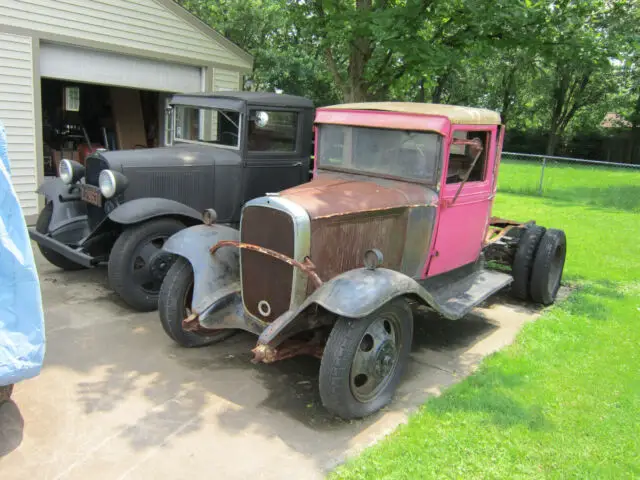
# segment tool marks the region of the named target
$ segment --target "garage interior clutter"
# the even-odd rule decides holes
[[[61,158],[71,159],[83,164],[87,156],[95,151],[149,148],[160,146],[164,142],[161,137],[166,95],[158,92],[129,88],[104,86],[100,85],[43,78],[41,82],[42,100],[44,176],[56,176]]]

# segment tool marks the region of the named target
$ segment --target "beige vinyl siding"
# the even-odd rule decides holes
[[[250,63],[218,43],[186,21],[180,18],[164,6],[154,0],[0,0],[0,24],[48,34],[82,38],[88,41],[98,42],[108,45],[150,51],[158,54],[171,55],[201,61],[205,64],[217,63],[244,68],[251,68]]]
[[[236,71],[233,71],[216,68],[214,71],[214,91],[225,90],[241,90],[240,81],[240,73]]]
[[[35,135],[32,38],[0,33],[0,119],[6,127],[8,146],[8,153],[11,166],[12,180],[25,215],[36,214],[38,210],[36,189],[37,175],[37,167],[35,147],[36,139]]]

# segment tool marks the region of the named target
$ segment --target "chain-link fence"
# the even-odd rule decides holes
[[[559,193],[566,193],[580,190],[581,195],[590,195],[588,188],[594,191],[605,188],[623,187],[629,185],[640,185],[640,165],[623,163],[607,162],[573,158],[508,152],[502,152],[502,165],[499,179],[501,191],[525,194],[533,194],[557,197]]]

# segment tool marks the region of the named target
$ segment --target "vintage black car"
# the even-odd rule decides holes
[[[181,229],[201,223],[203,210],[213,207],[219,223],[237,226],[243,204],[251,199],[309,181],[313,113],[313,102],[303,97],[255,92],[210,93],[173,95],[167,114],[168,146],[161,148],[97,152],[86,159],[85,165],[64,159],[59,166],[59,178],[47,180],[37,189],[47,200],[30,235],[38,244],[43,256],[51,263],[68,271],[107,263],[110,286],[131,306],[141,311],[157,309],[158,293],[163,279],[175,257],[162,249],[165,240]]]

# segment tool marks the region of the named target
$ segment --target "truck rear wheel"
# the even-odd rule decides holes
[[[534,302],[550,305],[555,301],[560,286],[566,255],[566,236],[564,231],[555,229],[548,229],[540,242],[532,268],[532,272],[530,290],[531,297]]]
[[[521,235],[512,265],[512,270],[513,282],[511,288],[511,292],[514,297],[521,300],[530,300],[530,284],[533,264],[538,246],[545,232],[545,228],[537,225],[530,225],[525,228]]]
[[[319,387],[322,403],[329,411],[345,419],[361,418],[376,412],[388,404],[391,400],[408,362],[413,332],[413,319],[410,307],[404,298],[398,298],[388,303],[366,317],[358,319],[340,317],[331,331],[322,357],[319,375]]]
[[[78,264],[58,253],[39,244],[38,247],[43,256],[47,261],[55,266],[64,270],[71,271],[84,269],[84,266]],[[53,204],[48,201],[39,214],[36,223],[36,231],[43,234],[49,234],[49,227],[53,211]]]
[[[210,345],[224,340],[234,334],[236,330],[223,329],[210,336],[204,336],[184,330],[181,322],[192,313],[191,309],[194,281],[192,265],[184,257],[178,257],[169,270],[162,284],[158,304],[159,316],[163,327],[168,336],[181,346],[190,348]]]
[[[151,311],[157,309],[159,292],[163,279],[174,260],[174,255],[161,249],[168,238],[186,226],[173,218],[160,218],[125,228],[114,244],[110,254],[108,266],[108,275],[111,288],[129,305],[138,311]]]

